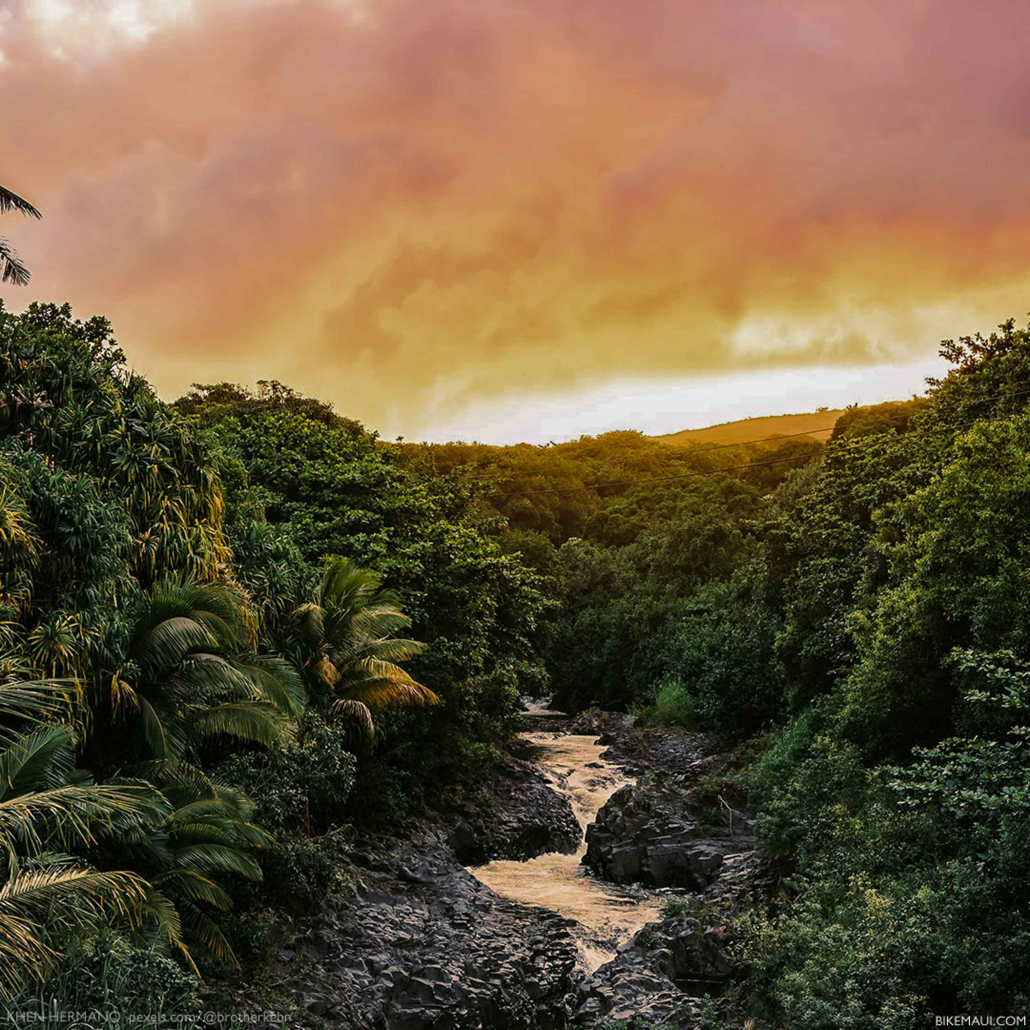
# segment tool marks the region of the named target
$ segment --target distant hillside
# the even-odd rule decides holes
[[[829,438],[836,420],[844,413],[844,409],[828,409],[810,413],[758,417],[724,423],[704,428],[682,431],[652,438],[660,442],[676,446],[686,446],[704,442],[721,443],[740,443],[776,436],[792,436],[802,434],[823,442]]]

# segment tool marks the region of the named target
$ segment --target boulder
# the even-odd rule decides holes
[[[705,811],[682,785],[660,787],[647,781],[619,790],[610,798],[586,832],[587,849],[583,861],[596,875],[616,883],[638,882],[660,887],[677,887],[699,892],[718,878],[726,856],[751,847],[750,819],[745,812],[734,812],[735,830],[730,833],[728,815],[725,825],[712,824],[712,813]]]
[[[439,832],[426,840],[357,854],[355,876],[362,884],[352,900],[327,908],[309,929],[280,951],[280,975],[294,994],[299,1012],[312,1017],[311,1026],[334,1026],[346,1030],[384,1027],[393,1030],[473,1030],[484,1026],[517,1030],[555,1030],[567,1026],[579,978],[578,951],[567,920],[548,910],[522,906],[499,897],[468,873]]]
[[[490,783],[483,785],[482,789],[452,801],[449,818],[448,842],[463,865],[476,866],[498,858],[524,860],[549,852],[573,853],[582,843],[582,832],[568,798],[554,790],[537,766],[511,756],[505,756]]]
[[[730,982],[742,974],[740,968],[728,955],[729,935],[725,928],[708,925],[694,917],[684,916],[648,924],[612,960],[581,982],[577,990],[573,1018],[575,1025],[592,1026],[602,1017],[615,1021],[642,1020],[687,1025],[697,1021],[706,998],[728,1013],[733,1003],[720,997]]]

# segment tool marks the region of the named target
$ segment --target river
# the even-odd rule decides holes
[[[542,906],[576,922],[572,930],[577,942],[583,966],[589,973],[614,957],[617,947],[648,922],[657,920],[663,903],[671,892],[613,884],[593,877],[581,861],[586,849],[585,838],[574,854],[549,853],[527,861],[496,861],[468,870],[499,895],[521,903]],[[600,758],[607,746],[596,744],[597,735],[571,735],[544,729],[534,729],[519,736],[532,746],[538,761],[555,790],[569,797],[579,825],[585,830],[612,793],[632,781],[614,765]],[[538,720],[559,714],[531,704],[527,715]]]

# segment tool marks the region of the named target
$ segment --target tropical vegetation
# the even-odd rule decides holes
[[[141,1014],[196,1004],[198,978],[256,977],[292,923],[350,888],[342,860],[356,831],[398,824],[482,781],[516,726],[520,693],[552,694],[561,706],[623,708],[644,722],[709,733],[750,758],[743,774],[775,893],[737,929],[746,938],[749,1006],[755,1026],[879,1030],[932,1024],[937,1015],[1010,1013],[1028,1005],[1030,701],[1030,331],[1007,321],[995,334],[944,343],[953,369],[917,399],[844,412],[826,444],[806,437],[674,447],[629,431],[544,447],[387,443],[352,419],[277,382],[199,384],[170,405],[128,367],[105,319],[76,320],[67,306],[32,305],[19,316],[0,309],[0,1001],[10,1004],[46,988],[70,1002],[123,990]]]
[[[0,236],[0,283],[11,283],[18,286],[26,286],[31,278],[29,270],[21,261],[7,239]],[[29,202],[0,184],[0,215],[12,211],[37,219],[42,217],[41,212]]]
[[[46,983],[78,998],[74,968],[89,969],[106,984],[134,982],[156,963],[177,963],[186,979],[258,962],[269,910],[295,914],[349,888],[340,865],[354,820],[386,820],[413,809],[460,772],[470,778],[501,747],[517,708],[518,670],[538,667],[538,620],[548,603],[536,574],[501,548],[470,490],[458,482],[431,482],[357,424],[275,384],[256,397],[241,390],[196,392],[175,411],[128,367],[105,319],[76,320],[67,306],[33,305],[20,316],[0,310],[0,785],[0,1002],[26,997]],[[382,805],[350,806],[356,776]],[[305,483],[290,462],[320,456]],[[143,1008],[167,1004],[165,995],[144,992]]]

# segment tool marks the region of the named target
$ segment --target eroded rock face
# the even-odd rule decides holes
[[[601,1015],[613,1020],[640,1019],[686,1023],[698,1016],[705,997],[718,997],[739,973],[739,967],[728,955],[729,936],[724,928],[710,926],[691,915],[650,924],[636,934],[615,959],[581,982],[577,989],[574,1023],[589,1025]]]
[[[525,859],[552,851],[575,852],[583,836],[568,798],[552,789],[538,766],[508,755],[479,791],[456,798],[439,823],[406,827],[406,841],[370,839],[357,847],[352,874],[359,888],[355,898],[329,908],[282,952],[280,974],[300,1009],[300,1024],[360,1030],[470,1030],[489,1027],[499,1030],[547,1030],[566,1027],[581,973],[577,968],[578,951],[565,919],[543,908],[524,907],[497,896],[463,868],[496,858]]]
[[[455,803],[451,820],[449,842],[460,862],[465,865],[480,865],[498,858],[522,860],[551,852],[574,853],[582,841],[582,832],[568,798],[553,790],[539,769],[530,763],[507,755],[499,765],[493,778],[478,794]]]
[[[462,868],[446,842],[439,840],[411,848],[365,854],[361,888],[353,901],[325,913],[313,927],[282,953],[286,967],[297,961],[305,966],[295,997],[304,1012],[350,1030],[445,1030],[471,1030],[485,1026],[502,1030],[545,1030],[567,1026],[580,973],[576,969],[577,951],[566,920],[546,910],[520,906],[499,898]]]
[[[355,899],[330,907],[283,951],[275,976],[299,1007],[291,1021],[310,1030],[559,1030],[635,1018],[692,1026],[709,998],[730,1010],[721,992],[739,974],[731,952],[732,917],[749,903],[756,866],[747,814],[737,811],[733,834],[698,782],[719,769],[720,758],[706,754],[704,738],[658,737],[632,729],[623,715],[606,721],[614,743],[606,758],[620,748],[629,767],[650,752],[660,783],[648,778],[613,795],[588,831],[587,861],[598,874],[613,880],[685,887],[693,892],[690,914],[650,924],[622,946],[615,959],[588,976],[582,970],[570,922],[551,911],[507,901],[477,880],[462,866],[495,857],[528,857],[554,850],[575,851],[580,832],[567,798],[554,792],[534,766],[511,758],[479,795],[453,806],[445,821],[406,827],[405,841],[369,840],[358,846],[352,873],[359,888]]]
[[[616,763],[632,775],[657,777],[692,778],[710,771],[710,767],[720,759],[714,753],[714,743],[703,733],[684,734],[656,728],[642,728],[632,725],[628,716],[621,715],[602,720],[600,742],[610,744],[609,750],[605,752],[605,758]]]
[[[731,811],[705,809],[688,791],[678,785],[660,786],[646,782],[622,788],[610,798],[586,832],[587,850],[583,861],[597,875],[617,883],[639,882],[659,887],[677,887],[695,891],[702,890],[718,878],[725,856],[752,848],[751,821],[748,813],[732,810],[733,826],[730,830]]]

